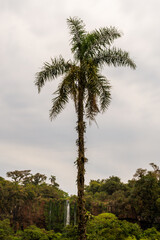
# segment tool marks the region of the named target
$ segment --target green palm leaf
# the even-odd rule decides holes
[[[111,96],[110,91],[111,87],[108,80],[103,76],[99,75],[98,78],[97,84],[97,88],[99,92],[99,99],[100,105],[100,109],[102,113],[108,108],[111,100]]]
[[[102,65],[106,64],[110,66],[113,65],[115,67],[119,67],[123,66],[127,67],[126,66],[131,68],[134,69],[136,68],[136,66],[134,62],[130,57],[128,52],[124,51],[120,50],[122,49],[118,49],[114,47],[112,48],[110,48],[98,53],[96,57],[94,59],[94,63],[100,66],[104,66]]]
[[[65,81],[63,81],[59,86],[57,90],[57,91],[54,92],[55,95],[58,95],[56,97],[52,99],[52,105],[53,103],[52,107],[50,111],[50,118],[51,120],[56,117],[57,117],[57,116],[65,107],[66,103],[68,103],[69,99],[69,88]]]
[[[83,40],[86,33],[85,28],[85,26],[82,20],[76,17],[72,18],[68,18],[67,21],[70,31],[71,37],[72,35],[71,41],[72,47],[71,49],[74,54],[75,54],[75,58],[77,59],[81,58],[82,54],[81,50]]]
[[[67,63],[61,56],[58,58],[51,59],[51,64],[47,62],[45,63],[44,64],[41,71],[36,74],[36,79],[35,84],[38,88],[38,92],[40,92],[41,89],[44,85],[47,80],[51,81],[51,80],[56,78],[60,75],[64,74],[69,69],[70,65],[69,60]]]
[[[107,28],[107,27],[105,28],[101,28],[92,32],[87,34],[84,39],[83,44],[84,56],[87,56],[94,57],[96,53],[103,50],[107,45],[110,46],[113,42],[113,41],[119,37],[121,37],[121,33],[115,28],[113,27]]]

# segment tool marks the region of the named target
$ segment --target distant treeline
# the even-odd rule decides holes
[[[86,207],[88,211],[89,211],[94,215],[100,214],[102,212],[109,212],[113,213],[120,219],[125,219],[132,222],[136,222],[141,225],[142,228],[155,227],[160,230],[160,170],[158,166],[153,163],[151,163],[153,170],[148,172],[146,169],[137,169],[137,170],[132,180],[130,180],[126,183],[121,182],[120,178],[113,176],[107,179],[97,180],[91,180],[89,184],[85,189]]]
[[[46,183],[46,176],[40,173],[32,174],[30,170],[26,170],[20,171],[16,170],[11,172],[7,172],[7,177],[11,178],[11,181],[5,179],[0,176],[0,220],[2,221],[8,219],[14,231],[27,229],[26,228],[31,225],[35,225],[39,228],[43,228],[49,231],[53,229],[54,231],[59,232],[64,228],[65,208],[65,202],[67,198],[70,202],[71,224],[74,225],[75,221],[74,217],[77,197],[75,196],[68,196],[68,194],[59,188],[59,185],[56,181],[56,177],[52,175],[50,178],[50,183]],[[158,166],[152,163],[150,163],[153,169],[149,171],[145,169],[137,169],[137,170],[132,180],[130,180],[126,183],[121,182],[120,178],[113,176],[106,179],[98,180],[91,180],[89,185],[85,186],[85,201],[87,213],[86,214],[86,218],[103,213],[112,213],[116,215],[119,220],[126,220],[133,223],[136,223],[144,229],[154,227],[158,230],[160,230],[160,171]]]
[[[50,178],[50,183],[46,183],[47,177],[43,174],[37,173],[33,175],[30,170],[26,170],[20,171],[16,170],[11,172],[7,172],[7,177],[11,177],[12,181],[6,180],[0,176],[0,220],[9,219],[12,227],[16,231],[20,229],[24,229],[28,226],[33,224],[40,228],[51,229],[50,214],[50,207],[52,202],[54,202],[53,207],[52,207],[56,213],[52,213],[54,220],[53,225],[54,223],[54,228],[58,230],[64,226],[63,216],[59,216],[61,211],[64,212],[64,201],[68,196],[68,194],[60,189],[59,190],[59,185],[56,181],[56,177],[52,175]],[[58,221],[57,221],[56,217],[59,217]],[[63,207],[57,207],[62,205]]]

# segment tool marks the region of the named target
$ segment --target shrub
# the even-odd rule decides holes
[[[144,231],[143,235],[144,239],[153,240],[160,240],[160,232],[158,232],[154,227],[152,228],[148,228],[148,229]]]
[[[120,221],[114,214],[108,213],[104,213],[94,217],[93,219],[88,222],[87,228],[88,240],[103,240],[107,239],[112,240],[124,240],[128,238],[128,240],[131,239],[140,239],[141,232],[140,228],[137,224],[133,224],[126,221]]]
[[[11,238],[12,233],[13,235],[13,231],[11,227],[10,228],[10,223],[9,219],[4,219],[6,220],[0,221],[0,239],[3,240],[10,240]]]
[[[48,236],[46,235],[45,230],[37,228],[36,226],[31,226],[29,227],[24,230],[23,237],[24,240],[49,240]]]

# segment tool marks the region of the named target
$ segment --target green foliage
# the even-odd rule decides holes
[[[36,186],[32,184],[28,184],[25,186],[25,190],[27,195],[27,199],[30,200],[34,200],[37,196],[38,195],[37,190],[38,190]]]
[[[4,219],[6,220],[0,221],[0,239],[3,240],[10,240],[12,239],[11,236],[13,233],[13,231],[11,227],[10,228],[10,223],[8,219]]]
[[[23,240],[56,240],[61,239],[61,234],[59,233],[55,233],[52,229],[51,231],[47,231],[44,229],[37,228],[36,226],[32,226],[28,227],[28,228],[24,230],[23,235]]]
[[[13,237],[12,235],[11,240],[23,240],[22,237],[14,236]]]
[[[32,173],[31,175],[31,170],[14,170],[16,171],[11,171],[6,173],[7,177],[11,177],[10,178],[17,183],[20,183],[25,185],[28,184],[33,183],[31,184],[37,185],[43,183],[48,178],[43,174],[37,173],[33,175]]]
[[[20,170],[16,170],[14,171],[10,171],[6,173],[7,177],[11,177],[13,181],[14,180],[16,182],[21,182],[22,180],[23,179],[28,177],[29,174],[30,176],[30,171],[32,170],[24,170],[18,171]]]
[[[43,174],[37,173],[36,174],[31,176],[31,182],[36,185],[44,183],[47,177]]]
[[[156,177],[153,173],[149,172],[144,175],[140,176],[138,180],[136,181],[135,182],[134,188],[132,192],[131,199],[132,202],[135,207],[135,209],[137,216],[142,220],[140,221],[144,221],[148,222],[148,226],[152,226],[152,225],[154,221],[157,216],[158,210],[157,205],[157,201],[159,197],[158,190],[159,189],[158,182]]]
[[[52,175],[51,176],[50,178],[49,178],[51,182],[51,184],[55,187],[59,187],[59,185],[56,181],[56,176]]]
[[[154,228],[150,228],[144,231],[143,235],[143,239],[154,240],[160,240],[160,232],[159,232],[153,227]]]
[[[62,239],[63,239],[66,240],[64,239],[71,240],[78,240],[78,231],[77,226],[73,226],[69,225],[65,227],[62,233]]]
[[[100,180],[95,181],[97,180],[91,180],[89,184],[90,185],[85,187],[86,192],[90,192],[90,193],[94,194],[100,191],[100,187],[101,185]]]
[[[97,224],[91,229],[95,229],[97,225],[97,229],[102,228],[101,230],[108,231],[109,227],[104,227],[106,230],[103,229],[103,221],[106,222],[106,215],[99,215],[101,213],[111,212],[121,219],[127,219],[134,222],[137,222],[145,229],[149,227],[155,227],[159,231],[160,229],[159,219],[160,213],[160,187],[159,168],[153,164],[153,171],[148,171],[145,169],[139,169],[136,171],[135,178],[131,180],[126,184],[122,183],[118,177],[111,177],[107,179],[99,180],[91,180],[89,185],[86,187],[85,198],[86,208],[90,213],[86,215],[88,220],[92,218],[92,215],[98,215],[98,216],[92,219],[94,224],[97,220]],[[65,193],[54,184],[55,178],[53,175],[53,184],[42,183],[36,185],[30,182],[26,184],[21,183],[8,181],[0,177],[0,215],[2,220],[8,218],[15,231],[19,229],[24,229],[29,225],[34,224],[38,227],[49,230],[53,229],[58,232],[62,232],[65,225],[64,223],[65,217],[65,202],[67,198],[70,203],[71,225],[77,224],[77,196],[68,197],[66,193]],[[115,227],[122,231],[115,230],[123,233],[126,238],[131,235],[135,236],[133,225],[123,221],[123,224],[119,222],[115,219],[113,222]],[[11,238],[13,230],[9,227],[9,220],[0,221],[0,235],[3,240],[8,235],[7,239]],[[159,237],[159,232],[155,232],[153,230],[149,230],[142,236],[145,240],[148,237],[155,239]],[[66,238],[73,230],[70,225],[63,233]],[[23,239],[22,234],[17,232],[13,239]],[[88,234],[91,234],[90,229]]]
[[[115,192],[120,190],[124,190],[126,189],[125,184],[123,184],[120,180],[120,178],[114,176],[110,177],[108,178],[110,179],[102,180],[102,184],[100,190],[105,192],[109,194],[110,195],[111,195]]]
[[[63,200],[53,200],[55,201],[50,200],[46,205],[45,213],[46,221],[46,226],[48,230],[54,229],[56,231],[61,231],[63,229],[64,225],[64,208],[65,200],[61,199]]]
[[[159,224],[160,222],[159,218],[160,212],[160,171],[158,166],[152,163],[153,164],[149,164],[153,167],[153,171],[147,171],[147,169],[137,169],[133,179],[126,184],[122,183],[118,177],[112,176],[107,179],[99,180],[91,180],[88,186],[85,187],[86,209],[94,215],[99,214],[103,212],[111,212],[115,214],[121,219],[129,219],[130,221],[137,222],[145,229],[149,227],[155,227],[160,230]]]
[[[78,110],[78,93],[81,89],[83,92],[83,96],[82,101],[84,105],[84,115],[91,120],[94,120],[96,115],[101,111],[104,112],[108,108],[110,101],[110,86],[107,79],[98,72],[104,64],[116,66],[128,66],[135,69],[136,65],[130,58],[128,53],[120,49],[112,48],[110,47],[116,38],[121,37],[121,33],[116,28],[112,27],[108,28],[106,27],[90,32],[86,32],[85,25],[81,19],[75,17],[73,18],[68,18],[67,21],[71,36],[72,51],[74,59],[65,61],[62,57],[51,59],[51,63],[45,63],[41,71],[37,73],[35,83],[38,88],[39,93],[45,82],[56,78],[62,74],[62,80],[58,87],[57,91],[54,92],[56,96],[52,101],[52,107],[50,111],[50,119],[54,118],[64,109],[70,98],[74,100],[76,111]]]
[[[65,226],[66,222],[66,211],[67,213],[66,204],[66,199],[56,199],[52,200],[51,200],[45,204],[45,218],[46,226],[47,230],[53,229],[57,232],[60,231],[60,233]],[[76,216],[77,218],[77,207],[76,209],[77,202],[76,204],[77,196],[75,199],[73,196],[69,202],[70,204],[70,224],[74,226],[77,221]]]
[[[27,228],[24,230],[23,236],[24,240],[42,240],[40,239],[48,240],[48,237],[46,235],[44,230],[42,229],[40,229],[35,226],[31,226]]]
[[[107,239],[114,240],[123,240],[130,236],[130,237],[134,237],[136,239],[140,239],[141,232],[140,228],[137,224],[133,224],[126,221],[120,221],[115,215],[106,213],[104,213],[95,217],[91,220],[89,221],[87,226],[88,240],[93,240],[91,239],[98,240],[103,240]]]
[[[109,177],[109,179],[102,179],[101,181],[99,180],[91,180],[88,187],[87,185],[85,189],[86,191],[86,192],[94,194],[98,192],[103,192],[109,195],[111,195],[115,192],[121,190],[126,190],[126,188],[125,184],[122,183],[118,177],[112,176],[113,177]]]
[[[87,227],[87,239],[90,240],[148,240],[160,240],[160,233],[154,228],[150,228],[143,231],[140,228],[137,224],[130,223],[126,221],[122,221],[117,218],[114,214],[108,213],[104,213],[97,216],[95,216],[88,220]],[[78,231],[77,226],[68,225],[63,229],[62,233],[56,233],[52,230],[48,231],[44,229],[41,229],[33,225],[28,227],[23,231],[17,231],[15,234],[13,230],[10,226],[9,220],[5,219],[7,220],[0,221],[0,239],[3,240],[78,240]]]
[[[17,180],[13,182],[0,178],[0,213],[1,219],[10,218],[15,231],[19,229],[22,229],[28,226],[28,225],[35,224],[39,227],[45,227],[45,215],[44,217],[45,212],[44,210],[45,206],[51,199],[57,201],[55,200],[60,198],[64,199],[68,194],[58,188],[58,185],[54,186],[46,183],[40,183],[41,175],[38,174],[40,177],[37,184],[30,182],[23,184],[23,177],[21,182]],[[21,170],[17,173],[22,175]],[[22,172],[29,172],[27,170]],[[15,174],[15,170],[13,173]],[[63,219],[62,222],[63,224]]]
[[[137,240],[136,237],[132,236],[128,236],[130,237],[125,238],[125,240]]]

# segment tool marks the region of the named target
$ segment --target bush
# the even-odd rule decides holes
[[[59,240],[63,238],[61,238],[62,234],[60,233],[56,233],[52,230],[48,231],[44,229],[41,229],[35,226],[32,226],[28,227],[28,228],[24,230],[22,238],[24,240]]]
[[[24,240],[49,240],[48,236],[46,235],[45,230],[37,228],[36,226],[31,226],[29,227],[24,230],[23,237]]]
[[[136,224],[133,224],[126,221],[120,221],[114,214],[108,213],[104,213],[94,217],[93,219],[88,222],[87,228],[88,240],[103,240],[107,239],[112,240],[124,240],[128,238],[128,240],[131,239],[140,239],[141,233],[140,227]]]
[[[62,234],[62,238],[60,239],[65,240],[77,240],[78,239],[78,235],[77,226],[73,226],[69,225],[65,227]]]
[[[13,231],[11,227],[10,228],[10,223],[9,219],[4,219],[6,220],[0,221],[0,240],[8,240],[12,239],[11,237],[13,233]]]
[[[160,232],[158,232],[154,227],[152,228],[148,228],[148,229],[144,231],[143,235],[143,239],[154,240],[160,240]]]

